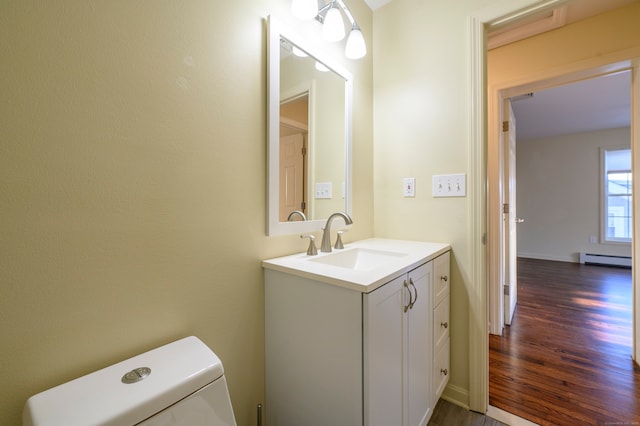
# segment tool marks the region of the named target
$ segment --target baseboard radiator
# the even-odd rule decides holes
[[[580,252],[580,263],[585,264],[597,265],[612,266],[632,268],[632,261],[631,257],[627,256],[604,255],[582,252]]]

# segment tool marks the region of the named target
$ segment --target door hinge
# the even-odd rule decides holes
[[[300,150],[302,151],[302,155],[305,156],[307,152],[307,148],[305,147],[304,147]]]
[[[504,286],[504,295],[510,295],[510,286],[506,284]]]
[[[306,208],[306,204],[303,200],[303,202],[301,202],[301,210],[304,212]]]
[[[503,213],[508,214],[509,212],[509,204],[505,204],[507,203],[503,204]]]
[[[509,121],[503,121],[502,125],[503,129],[503,132],[508,132],[509,130]]]

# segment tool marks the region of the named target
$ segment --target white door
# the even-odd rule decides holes
[[[305,211],[305,207],[303,203],[304,199],[304,137],[302,133],[297,133],[289,136],[281,136],[280,141],[279,157],[280,165],[279,192],[280,196],[279,215],[279,222],[286,222],[290,213],[295,210]]]
[[[505,102],[504,116],[509,118],[504,127],[504,179],[503,190],[504,208],[503,212],[504,236],[504,291],[504,321],[506,325],[510,325],[512,320],[517,301],[517,224],[523,221],[516,216],[516,123],[510,101],[508,98]]]

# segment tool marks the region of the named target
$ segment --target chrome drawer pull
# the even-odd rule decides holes
[[[448,276],[442,276],[439,278],[443,281],[447,282],[448,280]]]
[[[441,322],[441,327],[444,327],[446,330],[448,327],[448,322]]]
[[[412,278],[409,279],[409,283],[413,288],[415,293],[415,297],[413,301],[410,304],[410,309],[412,309],[414,305],[418,298],[417,288],[416,287],[412,279]]]
[[[413,295],[408,285],[406,279],[403,283],[403,287],[405,287],[409,293],[410,298],[409,301],[408,305],[404,306],[404,311],[405,313],[412,307],[414,302],[413,299]]]
[[[445,376],[448,375],[448,370],[446,369],[441,369],[441,371],[440,369],[441,373],[445,375]]]

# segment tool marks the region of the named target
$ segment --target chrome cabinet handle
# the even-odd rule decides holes
[[[412,309],[414,305],[418,298],[417,288],[416,287],[412,279],[412,278],[409,279],[409,283],[413,288],[415,293],[415,297],[413,301],[413,302],[410,303],[410,307],[408,308]]]
[[[441,276],[440,279],[445,282],[449,281],[448,280],[448,276],[444,275],[446,276]]]
[[[440,369],[441,373],[445,375],[445,376],[448,375],[448,370],[446,369],[441,369],[441,371]]]
[[[440,326],[441,324],[441,328],[442,327],[446,329],[448,328],[448,322],[441,322]]]
[[[404,311],[405,313],[412,307],[413,303],[413,296],[411,290],[410,290],[406,280],[403,283],[403,287],[406,288],[409,293],[410,299],[408,305],[404,306]]]

